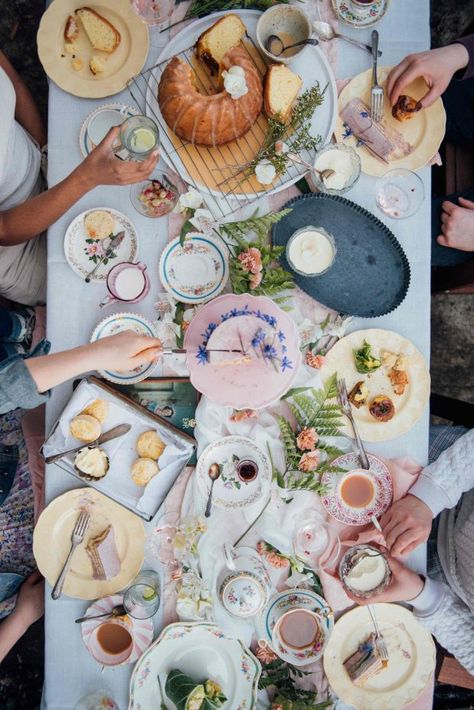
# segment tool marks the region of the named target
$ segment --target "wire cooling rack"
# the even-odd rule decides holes
[[[306,173],[306,169],[291,163],[277,177],[269,188],[256,189],[255,178],[245,172],[245,164],[254,157],[265,141],[267,123],[262,113],[253,126],[243,137],[226,145],[211,147],[190,144],[176,136],[167,125],[162,116],[157,100],[158,88],[162,73],[173,57],[171,56],[144,70],[128,82],[128,89],[133,99],[141,111],[154,119],[160,129],[161,145],[165,161],[182,179],[202,193],[206,193],[205,201],[217,219],[227,217],[237,210],[254,202],[267,194],[289,186]],[[193,73],[195,85],[201,93],[209,95],[219,90],[218,77],[210,75],[207,69],[197,59],[192,45],[175,55],[189,65]],[[263,80],[266,70],[265,61],[248,33],[242,45],[249,55]],[[301,158],[308,160],[310,156],[309,151],[303,151]]]

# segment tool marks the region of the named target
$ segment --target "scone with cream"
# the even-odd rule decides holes
[[[84,219],[84,225],[88,236],[93,239],[101,240],[107,238],[113,233],[115,224],[111,214],[105,210],[95,210],[88,213]]]
[[[85,447],[77,453],[74,462],[74,466],[78,474],[98,480],[105,476],[109,469],[109,459],[106,453],[102,449],[95,447]]]

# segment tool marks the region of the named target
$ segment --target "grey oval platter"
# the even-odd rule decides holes
[[[285,246],[293,233],[300,228],[310,225],[323,227],[334,238],[337,250],[334,262],[328,271],[320,276],[310,277],[293,272],[286,259],[285,252],[280,258],[283,266],[291,272],[297,285],[304,291],[322,304],[345,314],[362,317],[375,317],[385,315],[399,306],[405,298],[410,282],[410,266],[404,251],[394,235],[385,224],[367,210],[343,197],[327,195],[322,193],[314,193],[293,198],[281,208],[293,208],[290,213],[273,226],[272,237],[274,245]]]

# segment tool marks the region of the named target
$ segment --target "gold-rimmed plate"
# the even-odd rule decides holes
[[[371,69],[355,76],[340,93],[338,103],[338,114],[334,131],[337,142],[353,147],[360,156],[362,172],[374,176],[380,176],[393,168],[402,168],[417,170],[427,165],[437,153],[445,134],[446,113],[440,97],[429,107],[421,110],[410,120],[401,122],[392,117],[392,108],[386,93],[386,81],[392,67],[384,67],[378,69],[378,79],[385,92],[383,117],[388,127],[396,129],[413,148],[411,153],[401,158],[392,160],[388,164],[371,153],[348,130],[341,117],[341,112],[351,99],[359,98],[369,107],[372,76]],[[428,88],[423,78],[420,77],[407,86],[402,92],[417,100],[421,99],[427,92]]]
[[[116,94],[125,88],[129,80],[141,71],[148,55],[149,41],[148,26],[134,13],[129,0],[98,0],[89,6],[113,25],[120,34],[121,40],[117,48],[110,54],[94,50],[80,25],[79,37],[73,42],[74,50],[71,54],[65,46],[64,31],[69,16],[84,5],[82,0],[53,0],[41,19],[37,37],[38,54],[46,74],[62,89],[76,96],[88,98],[101,98]],[[104,65],[104,71],[95,75],[90,70],[89,63],[93,55],[99,56]],[[77,59],[82,64],[78,69]]]
[[[89,600],[100,598],[117,592],[127,586],[137,575],[143,563],[145,534],[143,523],[140,518],[92,488],[81,488],[67,492],[53,500],[42,513],[34,530],[33,543],[33,551],[39,570],[52,586],[57,581],[71,545],[71,534],[79,514],[82,510],[86,510],[91,516],[84,542],[76,548],[64,585],[64,593],[69,596]],[[117,553],[121,563],[119,572],[114,578],[103,580],[94,578],[92,564],[86,549],[87,542],[101,533],[108,525],[112,525]]]

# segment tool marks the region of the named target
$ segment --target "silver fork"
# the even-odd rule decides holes
[[[71,535],[71,548],[62,569],[59,577],[51,593],[51,597],[56,601],[61,595],[65,579],[69,570],[70,563],[74,552],[78,545],[82,543],[91,518],[88,512],[82,511],[77,519]]]
[[[375,609],[372,605],[368,604],[367,607],[373,623],[375,631],[375,646],[378,654],[385,666],[389,662],[389,656],[388,649],[385,638],[381,633],[376,618]]]
[[[372,30],[372,47],[373,69],[371,95],[371,114],[372,120],[378,123],[382,120],[383,114],[383,110],[384,92],[382,87],[378,84],[377,75],[378,45],[379,35],[377,30]]]

